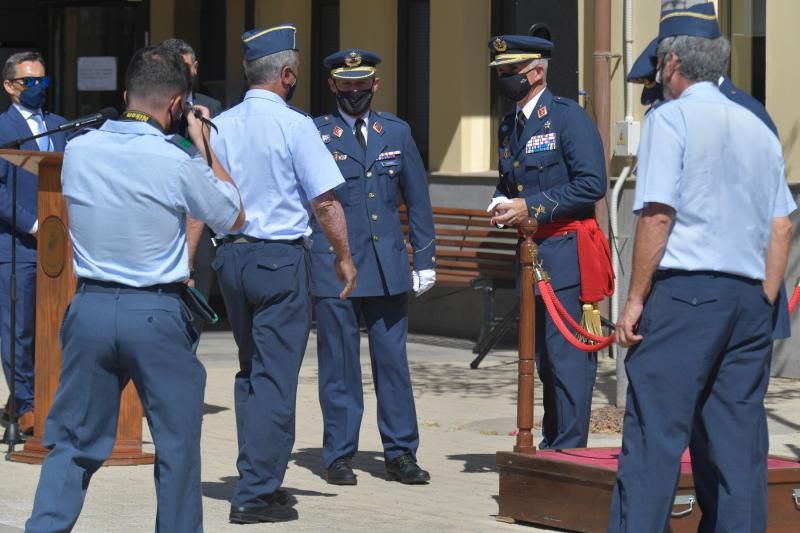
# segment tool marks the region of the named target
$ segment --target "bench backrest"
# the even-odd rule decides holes
[[[518,240],[516,230],[511,228],[499,229],[490,225],[488,214],[482,210],[441,207],[433,206],[435,230],[437,277],[437,284],[456,286],[469,286],[471,281],[480,278],[487,278],[499,280],[516,280],[515,254]],[[408,217],[406,208],[403,204],[400,208],[400,215],[404,234],[408,243]],[[410,244],[408,248],[413,263]]]

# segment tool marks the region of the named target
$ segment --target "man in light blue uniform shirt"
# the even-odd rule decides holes
[[[192,328],[182,297],[189,274],[186,235],[186,216],[202,220],[217,231],[236,230],[245,218],[236,188],[211,152],[212,169],[188,140],[164,133],[177,127],[189,88],[189,74],[179,55],[157,48],[144,48],[133,56],[126,75],[127,110],[120,121],[107,122],[100,130],[92,130],[70,141],[64,157],[62,184],[68,210],[78,288],[62,323],[62,366],[58,389],[46,423],[44,445],[51,450],[44,462],[27,533],[70,531],[79,517],[89,480],[110,453],[115,442],[121,391],[133,379],[144,407],[156,451],[155,481],[158,506],[156,532],[203,532],[200,475],[200,436],[206,372],[191,348],[198,335]],[[202,148],[204,132],[198,120],[191,114],[188,131],[194,145]]]
[[[231,503],[230,520],[235,523],[279,522],[297,519],[297,511],[287,503],[285,493],[279,491],[294,442],[295,410],[298,376],[310,329],[309,260],[306,239],[310,236],[309,209],[313,212],[335,251],[334,271],[344,285],[339,296],[345,299],[355,285],[356,270],[350,257],[344,213],[332,190],[344,181],[310,118],[286,103],[295,91],[299,61],[295,26],[287,24],[275,28],[248,31],[244,34],[245,74],[250,87],[243,102],[217,117],[218,134],[212,135],[212,144],[222,163],[237,182],[248,215],[239,233],[227,236],[212,265],[216,271],[239,352],[240,369],[235,378],[235,403],[239,450],[237,464],[239,478]]]
[[[626,305],[616,329],[619,344],[632,347],[625,361],[629,385],[622,448],[609,521],[609,532],[667,531],[684,449],[690,447],[696,491],[702,515],[699,531],[751,532],[767,530],[767,437],[763,402],[769,380],[768,361],[771,352],[772,308],[783,279],[792,231],[788,217],[796,208],[785,180],[781,146],[774,134],[756,115],[729,99],[716,87],[719,77],[727,68],[730,44],[719,34],[714,17],[676,10],[663,14],[659,33],[658,66],[668,100],[649,114],[642,133],[634,209],[639,214],[634,247],[632,279]],[[712,25],[703,38],[702,27]]]

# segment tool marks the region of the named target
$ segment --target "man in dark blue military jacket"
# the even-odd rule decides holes
[[[495,37],[488,42],[493,60],[489,66],[498,68],[500,92],[518,104],[515,111],[504,118],[499,129],[499,180],[494,197],[488,209],[495,225],[517,225],[528,217],[534,217],[539,224],[537,239],[541,259],[558,297],[576,320],[581,320],[582,302],[601,300],[610,291],[610,263],[605,274],[609,278],[599,284],[579,270],[580,232],[593,236],[589,240],[596,245],[605,239],[594,220],[594,204],[604,196],[607,186],[603,146],[597,129],[583,109],[574,101],[553,95],[546,85],[548,62],[553,46],[549,41],[529,36],[509,35]],[[596,353],[584,353],[571,346],[558,330],[544,308],[541,298],[537,298],[536,351],[538,372],[543,385],[544,416],[540,449],[586,447],[588,437],[592,395],[597,365]]]
[[[347,49],[325,58],[324,65],[330,72],[329,86],[336,96],[338,108],[335,112],[314,119],[322,139],[338,165],[346,183],[335,191],[345,210],[352,256],[359,273],[358,285],[348,299],[338,299],[343,284],[334,276],[332,247],[317,223],[313,220],[312,287],[318,324],[319,392],[324,421],[323,456],[329,484],[353,485],[357,482],[349,460],[357,450],[363,403],[360,361],[360,320],[362,315],[368,329],[370,352],[378,406],[378,424],[383,444],[388,478],[411,484],[426,483],[431,477],[415,463],[419,436],[406,350],[408,291],[413,289],[418,297],[435,283],[435,258],[434,229],[426,172],[407,123],[392,114],[370,109],[372,98],[380,83],[375,68],[381,57],[365,50]],[[410,241],[414,255],[412,273],[397,208],[402,198],[408,209]]]

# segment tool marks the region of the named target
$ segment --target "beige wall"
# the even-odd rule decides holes
[[[226,78],[228,81],[239,80],[243,79],[243,70],[242,66],[243,50],[241,35],[249,28],[245,28],[245,0],[227,0],[226,5]]]
[[[340,48],[359,48],[377,52],[383,59],[378,68],[378,75],[381,80],[380,90],[376,94],[374,101],[374,108],[396,113],[397,105],[397,0],[340,0]],[[312,68],[323,68],[320,64]]]
[[[800,148],[797,143],[800,132],[800,111],[797,104],[796,89],[800,84],[800,71],[797,67],[796,54],[792,53],[797,48],[797,22],[800,18],[800,3],[795,0],[769,0],[767,4],[766,43],[766,102],[767,108],[777,125],[784,150],[787,178],[794,182],[800,181]]]
[[[297,29],[297,35],[301,58],[298,87],[291,103],[303,109],[308,109],[310,105],[310,95],[309,91],[310,69],[311,17],[311,0],[255,0],[255,25],[259,28],[266,28],[286,23],[293,23]]]
[[[477,172],[486,171],[490,169],[491,131],[489,96],[488,57],[487,43],[490,36],[491,0],[431,0],[430,13],[431,32],[430,41],[430,132],[429,169],[451,172]]]
[[[159,0],[157,5],[153,4],[150,9],[150,28],[149,43],[153,45],[157,44],[170,37],[174,37],[175,29],[175,0]]]

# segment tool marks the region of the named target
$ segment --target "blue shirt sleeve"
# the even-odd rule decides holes
[[[329,151],[322,141],[316,127],[310,118],[304,117],[299,121],[289,144],[289,150],[291,154],[297,180],[309,201],[338,186],[345,181]]]
[[[638,164],[633,212],[637,213],[651,203],[660,203],[678,209],[678,189],[682,168],[685,138],[685,128],[680,111],[673,106],[663,106],[649,114],[644,123],[641,142],[637,156]]]
[[[239,194],[234,186],[217,178],[201,157],[195,157],[181,163],[174,193],[174,204],[176,208],[183,211],[193,218],[204,221],[215,233],[227,233],[234,224],[239,214],[240,202]]]

